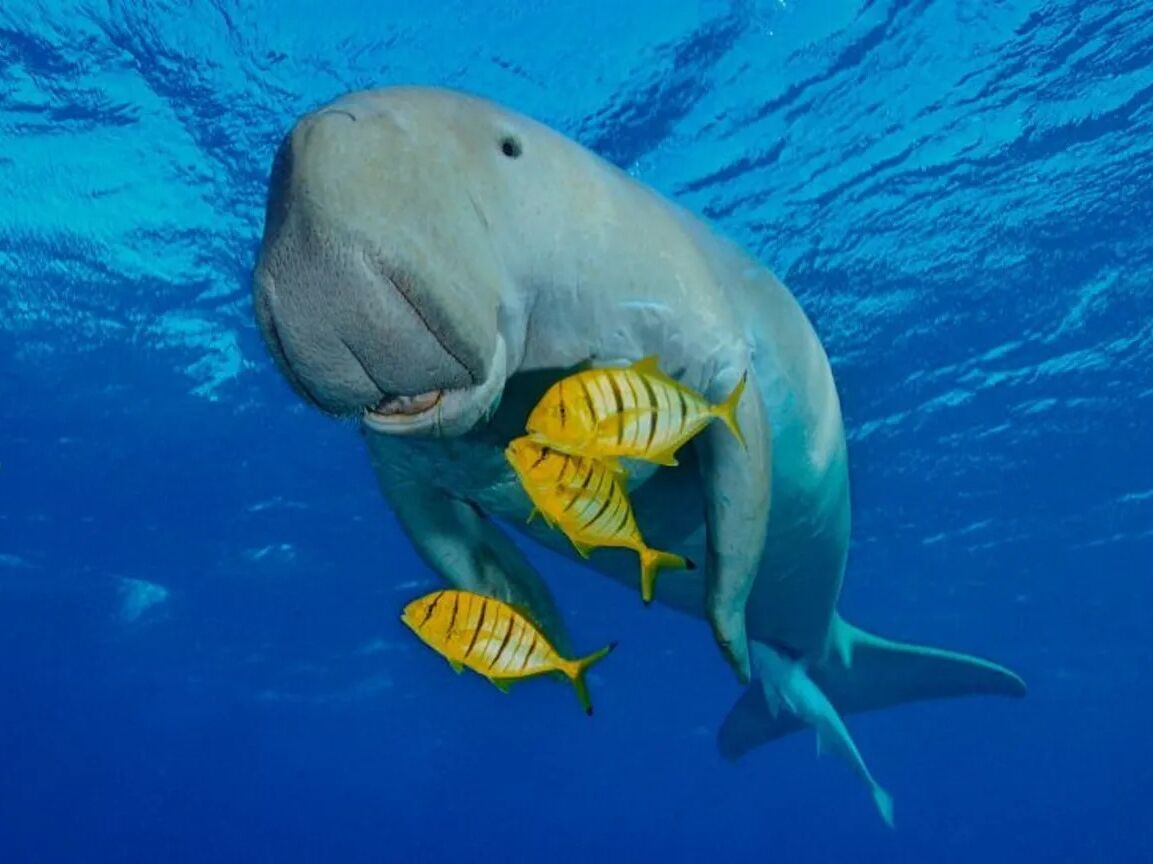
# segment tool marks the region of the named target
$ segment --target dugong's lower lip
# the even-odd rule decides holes
[[[440,403],[444,391],[436,390],[412,396],[391,397],[383,399],[374,406],[366,409],[363,418],[366,425],[378,431],[386,431],[409,422],[430,412]]]

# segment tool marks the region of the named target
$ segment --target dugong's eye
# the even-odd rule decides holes
[[[502,138],[500,144],[502,153],[507,157],[515,159],[521,155],[522,151],[522,147],[520,141],[515,137],[510,135]]]

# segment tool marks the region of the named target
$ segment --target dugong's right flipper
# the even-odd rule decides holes
[[[470,503],[447,495],[432,487],[408,482],[394,484],[387,481],[378,469],[382,489],[403,528],[424,561],[455,588],[471,591],[515,605],[529,617],[562,654],[571,654],[571,644],[568,633],[550,590],[538,573],[508,536],[480,510]]]
[[[711,424],[695,440],[700,463],[706,525],[706,611],[716,639],[743,683],[750,680],[749,645],[746,630],[746,606],[758,572],[768,525],[771,494],[771,431],[754,370],[748,369],[749,380],[736,410],[736,417],[747,443],[744,447],[722,423]],[[718,402],[733,391],[746,367],[733,365],[713,380],[706,397]]]

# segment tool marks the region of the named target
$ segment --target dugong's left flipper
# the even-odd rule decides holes
[[[750,666],[745,614],[747,602],[756,578],[768,526],[771,495],[771,431],[754,370],[749,368],[749,380],[735,414],[747,444],[744,448],[722,423],[712,423],[695,440],[701,469],[707,537],[706,553],[707,613],[716,639],[743,683],[750,681]],[[730,394],[747,369],[734,364],[715,377],[705,395],[716,403]]]
[[[546,583],[509,536],[473,504],[450,495],[424,482],[396,476],[403,472],[390,462],[392,455],[383,442],[370,442],[370,452],[381,488],[402,527],[424,561],[453,587],[489,596],[514,605],[524,612],[562,654],[571,654],[571,641],[556,603]]]

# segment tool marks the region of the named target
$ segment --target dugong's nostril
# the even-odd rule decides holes
[[[354,122],[357,122],[359,118],[352,112],[344,108],[327,108],[321,111],[316,115],[318,118],[333,115],[342,115],[350,119]]]

